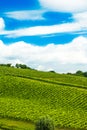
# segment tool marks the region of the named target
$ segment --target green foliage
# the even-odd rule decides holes
[[[83,77],[87,77],[87,72],[83,72],[80,70],[78,70],[74,75]],[[74,74],[68,73],[66,74],[70,74],[72,75]]]
[[[16,68],[20,68],[20,64],[17,63],[15,66]]]
[[[84,77],[87,77],[87,72],[85,72],[83,73]]]
[[[52,118],[53,121],[55,126],[83,129],[87,129],[87,78],[76,76],[62,74],[62,75],[54,73],[47,72],[40,72],[35,70],[25,69],[21,69],[5,67],[1,66],[0,69],[0,116],[30,121],[35,122],[37,122],[40,118],[45,116],[48,115]]]
[[[78,70],[75,74],[79,76],[83,76],[83,72],[80,70]]]
[[[18,64],[18,63],[14,66],[17,68],[28,69],[30,69],[27,65],[23,64]]]
[[[35,130],[35,125],[29,122],[25,121],[18,120],[6,118],[0,118],[0,130]]]
[[[49,71],[49,72],[53,73],[57,73],[53,70]]]
[[[0,66],[11,67],[11,63],[7,63],[9,64],[0,64]]]
[[[41,118],[36,124],[36,126],[35,130],[54,130],[54,125],[52,121],[47,117],[43,117],[45,118]]]

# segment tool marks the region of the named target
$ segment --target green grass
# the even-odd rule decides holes
[[[35,124],[31,123],[32,122],[18,120],[6,118],[0,118],[0,130],[35,130]],[[55,130],[83,130],[81,129],[73,129],[69,128],[71,129],[67,128],[59,128],[55,127]]]
[[[35,124],[31,123],[32,122],[18,120],[6,118],[0,118],[0,130],[35,130]],[[55,126],[55,130],[70,130],[67,128],[56,128]],[[76,129],[71,129],[74,130]]]
[[[50,82],[54,84],[65,84],[67,85],[80,87],[87,88],[87,78],[73,75],[60,74],[49,72],[44,72],[28,69],[20,69],[8,67],[4,67],[0,66],[0,75],[9,75],[13,76],[12,75],[14,76],[27,78],[39,80]]]
[[[61,128],[67,128],[71,130],[71,128],[82,129],[87,129],[87,79],[83,77],[70,76],[63,74],[57,74],[49,72],[40,72],[33,70],[27,70],[11,68],[4,67],[0,67],[0,115],[1,117],[13,119],[27,121],[34,123],[40,118],[48,115],[53,121],[56,127]]]
[[[35,129],[35,125],[29,122],[21,121],[11,119],[5,118],[0,118],[0,127],[1,129],[0,130],[4,130],[2,129],[9,130],[34,130]]]

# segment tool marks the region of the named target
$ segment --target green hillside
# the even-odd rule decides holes
[[[0,116],[5,118],[21,120],[28,121],[30,121],[34,123],[40,118],[46,116],[50,116],[50,117],[53,121],[56,127],[67,128],[72,129],[70,128],[87,129],[87,78],[76,76],[72,76],[64,74],[60,74],[49,72],[43,72],[30,69],[20,69],[0,66]]]

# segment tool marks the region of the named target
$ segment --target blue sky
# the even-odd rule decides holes
[[[14,0],[16,1],[8,0],[2,0],[4,1],[0,1],[0,53],[0,63],[5,63],[9,62],[13,64],[17,62],[26,64],[31,67],[36,69],[45,70],[54,70],[61,73],[64,72],[73,72],[80,69],[84,71],[87,70],[86,66],[87,66],[87,56],[86,52],[87,34],[87,0],[53,0]]]
[[[71,13],[65,12],[59,12],[48,10],[41,8],[40,4],[38,0],[31,0],[33,1],[27,0],[15,0],[14,2],[10,0],[5,0],[1,2],[0,1],[1,12],[1,16],[4,18],[5,22],[5,29],[10,31],[13,30],[17,29],[33,27],[38,26],[46,26],[57,25],[62,23],[71,22],[74,20]],[[20,41],[21,39],[26,42],[30,42],[34,44],[41,45],[41,46],[44,45],[49,44],[51,42],[56,44],[60,43],[62,44],[71,41],[77,35],[72,34],[71,36],[69,33],[65,33],[61,32],[63,33],[57,33],[59,34],[51,33],[54,35],[51,35],[47,34],[50,36],[44,35],[40,36],[38,35],[34,35],[33,37],[28,35],[24,36],[22,36],[15,38],[13,37],[7,38],[6,35],[1,37],[6,44],[11,43],[16,41]],[[23,13],[25,13],[26,17],[24,19]],[[19,14],[19,17],[17,17],[17,14]],[[37,15],[36,19],[35,19],[35,15]],[[34,16],[32,16],[32,12],[33,14]],[[20,14],[22,15],[20,18]],[[29,15],[29,19],[28,17]]]

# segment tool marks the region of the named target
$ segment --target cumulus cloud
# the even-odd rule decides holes
[[[78,37],[71,42],[63,45],[59,44],[60,45],[50,44],[46,45],[48,46],[39,46],[33,45],[28,43],[28,44],[22,41],[8,45],[5,45],[1,40],[0,43],[0,63],[14,63],[12,64],[18,63],[22,63],[26,64],[31,67],[36,69],[43,70],[54,70],[61,73],[62,72],[72,72],[77,70],[80,69],[84,71],[86,71],[87,69],[87,38],[81,36],[79,37]]]
[[[44,10],[21,10],[23,11],[18,11],[6,12],[5,15],[10,18],[12,18],[18,20],[44,20],[43,13],[46,11]]]
[[[39,0],[40,3],[42,7],[46,8],[46,9],[60,12],[68,12],[75,13],[80,12],[87,11],[87,0]]]

